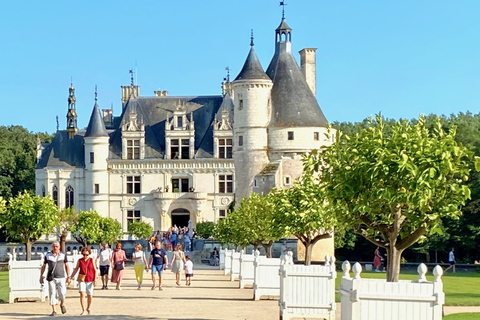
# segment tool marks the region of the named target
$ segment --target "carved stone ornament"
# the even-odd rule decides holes
[[[228,205],[230,201],[229,198],[225,197],[221,199],[221,204],[224,205]]]
[[[128,204],[132,206],[136,204],[137,200],[136,198],[129,198],[128,200]]]

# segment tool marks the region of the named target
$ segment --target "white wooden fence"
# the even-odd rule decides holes
[[[353,266],[353,278],[350,277],[350,263],[346,260],[342,265],[343,274],[340,288],[341,300],[341,320],[383,320],[387,319],[392,320],[442,320],[442,308],[444,301],[443,285],[441,278],[443,271],[441,267],[437,266],[433,269],[434,281],[429,283],[425,277],[428,268],[423,264],[419,265],[418,269],[419,277],[417,281],[410,281],[388,282],[384,280],[374,279],[364,279],[359,276],[362,270],[361,264],[357,263]]]
[[[22,261],[17,261],[15,255],[8,253],[9,259],[8,265],[9,271],[9,303],[14,303],[17,298],[34,298],[42,300],[40,301],[45,301],[45,297],[48,296],[48,290],[39,283],[41,268],[44,261],[44,257],[42,253],[40,256],[40,260]]]
[[[229,275],[231,273],[232,259],[232,255],[234,251],[235,250],[230,250],[226,249],[225,252],[225,264],[224,273],[225,275]]]
[[[258,251],[255,252],[254,269],[254,282],[253,286],[254,292],[254,299],[257,300],[261,299],[261,297],[270,296],[280,296],[280,278],[279,274],[281,259],[277,258],[267,258],[264,256],[260,256]],[[288,264],[293,264],[293,261],[284,261]],[[292,258],[292,256],[288,256],[286,257]]]
[[[233,252],[231,258],[231,265],[230,280],[232,281],[237,280],[239,279],[240,265],[240,252]]]
[[[245,254],[245,253],[242,249],[239,260],[240,265],[239,276],[239,288],[245,288],[245,286],[253,286],[254,278],[254,257],[255,259],[254,253],[250,254]]]
[[[227,250],[220,248],[219,257],[219,268],[220,270],[224,270],[225,268],[225,251]]]
[[[279,301],[280,319],[285,320],[295,318],[315,318],[331,320],[335,320],[335,311],[336,307],[335,298],[335,281],[336,277],[335,264],[335,258],[326,256],[326,266],[314,265],[307,266],[303,265],[294,265],[287,263],[287,259],[293,259],[293,253],[289,251],[282,260],[279,273],[280,275],[280,297]]]

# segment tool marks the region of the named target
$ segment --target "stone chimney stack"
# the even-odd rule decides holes
[[[158,97],[166,97],[168,95],[168,91],[166,90],[158,90],[154,91],[155,96]]]
[[[316,95],[316,48],[305,48],[300,51],[301,69],[306,81],[315,97]]]

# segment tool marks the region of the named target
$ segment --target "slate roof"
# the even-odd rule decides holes
[[[107,137],[108,135],[105,125],[103,121],[103,117],[101,116],[99,108],[97,103],[96,101],[90,118],[90,120],[86,130],[85,137]]]
[[[275,53],[266,72],[273,82],[272,95],[272,114],[269,127],[327,127],[328,123],[304,77],[291,53],[285,50],[285,46],[279,46],[279,48]]]
[[[279,31],[283,31],[283,30],[287,31],[291,31],[292,30],[288,25],[286,22],[285,18],[282,18],[282,20],[280,24],[277,28],[276,30],[277,32]]]
[[[254,50],[252,45],[242,69],[234,81],[240,80],[261,79],[270,79],[264,71]]]
[[[115,121],[116,127],[110,137],[110,159],[121,159],[122,152],[121,135],[121,125],[124,120],[128,120],[128,115],[131,108],[135,108],[139,120],[141,119],[145,125],[145,159],[154,158],[164,158],[165,152],[165,122],[168,117],[170,120],[178,105],[185,106],[188,118],[190,119],[189,113],[193,111],[193,117],[195,128],[195,158],[213,158],[213,122],[222,102],[222,96],[204,96],[180,97],[168,96],[166,97],[139,97],[128,101],[119,119]]]
[[[84,139],[85,131],[79,131],[73,139],[69,139],[67,130],[57,131],[51,143],[47,145],[43,151],[40,159],[37,164],[37,169],[41,169],[47,167],[84,167]]]

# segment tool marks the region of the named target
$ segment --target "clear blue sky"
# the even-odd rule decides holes
[[[120,86],[129,84],[129,70],[137,65],[141,95],[153,95],[153,90],[168,90],[170,95],[208,95],[221,93],[220,83],[225,75],[225,67],[229,65],[233,78],[240,71],[249,49],[250,29],[254,29],[256,51],[265,70],[274,52],[274,31],[280,22],[281,10],[276,0],[140,1],[103,1],[5,1],[0,12],[0,125],[21,124],[31,131],[53,132],[56,128],[55,115],[59,116],[61,129],[65,129],[68,89],[72,76],[77,96],[78,126],[86,127],[94,101],[94,85],[98,84],[99,106],[107,109],[113,103],[115,115],[121,113]],[[298,51],[305,47],[317,47],[317,100],[329,121],[359,121],[380,111],[388,118],[415,118],[421,113],[447,114],[470,111],[478,114],[480,106],[480,0],[406,0],[402,1],[380,0],[287,0],[286,19],[292,30],[292,47],[298,62]]]

